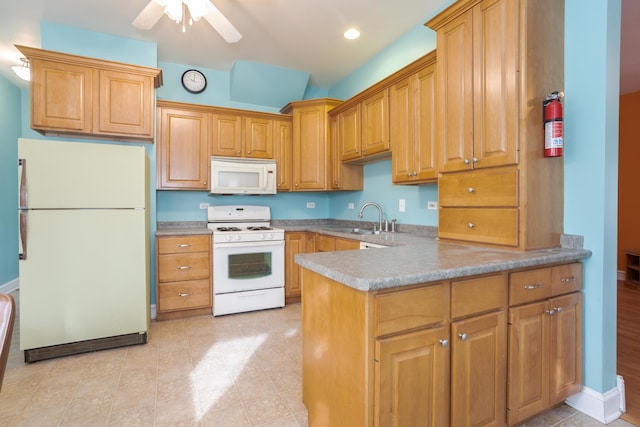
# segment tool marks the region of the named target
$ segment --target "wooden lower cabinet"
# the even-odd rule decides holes
[[[303,268],[304,290],[302,297],[303,377],[303,400],[308,410],[310,426],[435,426],[501,426],[518,424],[551,408],[582,388],[582,305],[581,284],[581,262],[514,272],[505,272],[368,292],[360,291]],[[551,295],[540,301],[529,301],[508,307],[509,293],[521,288],[556,289],[555,281],[564,285],[565,294]]]
[[[582,293],[574,290],[582,288],[582,271],[580,262],[546,269],[539,269],[512,274],[523,287],[535,287],[532,291],[536,292],[540,289],[559,289],[562,284],[575,291],[562,295],[552,295],[547,298],[510,308],[509,313],[509,347],[508,351],[509,363],[509,381],[507,405],[507,416],[509,425],[514,425],[541,413],[559,403],[582,389],[583,354],[583,322]],[[525,281],[527,273],[533,280]]]
[[[450,359],[449,332],[447,327],[439,327],[377,340],[375,347],[375,410],[375,426],[405,426],[409,427],[430,426],[449,426],[449,371]]]
[[[157,274],[156,296],[157,316],[158,321],[201,314],[212,314],[212,282],[211,235],[186,235],[184,236],[162,236],[156,238],[157,258],[156,262]]]

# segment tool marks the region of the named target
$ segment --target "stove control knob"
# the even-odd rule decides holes
[[[266,235],[265,234],[261,234],[260,237],[261,240],[265,240],[266,239]]]
[[[228,241],[232,241],[233,240],[233,236],[232,235],[228,235],[227,238]]]
[[[235,236],[235,240],[238,241],[242,240],[241,239],[241,237],[239,234]]]

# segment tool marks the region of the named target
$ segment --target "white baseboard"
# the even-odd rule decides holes
[[[617,387],[608,391],[603,394],[595,391],[585,386],[582,391],[568,398],[565,402],[568,405],[604,424],[612,422],[619,418],[625,409],[624,394],[624,381],[619,376]]]
[[[0,293],[2,293],[7,294],[16,290],[19,288],[19,278],[16,278],[4,284],[0,285]]]

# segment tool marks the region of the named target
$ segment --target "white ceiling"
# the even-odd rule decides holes
[[[14,44],[40,47],[40,22],[44,21],[128,38],[156,42],[158,47],[158,59],[162,61],[228,71],[236,60],[248,60],[311,73],[311,85],[322,87],[330,87],[369,60],[372,56],[415,27],[422,24],[445,4],[448,0],[403,0],[396,2],[385,0],[212,0],[217,7],[244,36],[238,43],[228,44],[203,19],[182,33],[179,26],[165,17],[150,31],[137,30],[130,24],[150,0],[0,0],[0,73],[15,83],[24,87],[23,83],[14,76],[9,67],[19,63],[20,52],[15,49]],[[621,58],[621,94],[640,90],[640,56],[636,53],[640,38],[640,0],[623,0]],[[346,41],[341,34],[350,26],[357,27],[363,35],[357,41]]]

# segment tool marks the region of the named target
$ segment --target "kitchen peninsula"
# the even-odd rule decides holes
[[[400,243],[403,234],[384,233],[366,238],[380,244],[386,239],[398,246],[381,249],[304,254],[294,257],[302,268],[303,356],[303,401],[309,410],[309,426],[357,426],[414,425],[415,420],[424,420],[423,425],[513,425],[547,410],[582,389],[582,259],[590,257],[590,251],[579,248],[557,248],[522,252],[439,242],[430,237]]]

